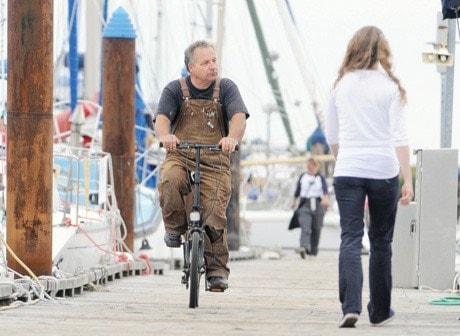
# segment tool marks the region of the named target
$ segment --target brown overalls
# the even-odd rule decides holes
[[[201,150],[201,185],[200,200],[202,209],[201,216],[205,230],[205,256],[207,268],[207,276],[222,276],[227,278],[229,273],[227,266],[229,255],[227,243],[227,226],[226,211],[231,194],[230,157],[222,152],[214,152]],[[195,170],[195,151],[188,149],[169,152],[160,169],[160,179],[158,186],[163,217],[166,231],[177,234],[183,234],[187,228],[187,217],[190,211],[190,204],[183,198],[193,190],[189,178],[189,172]],[[219,101],[219,77],[216,81],[212,100],[200,99],[191,99],[184,77],[180,81],[184,99],[173,132],[181,141],[205,144],[217,144],[225,134],[222,110]]]

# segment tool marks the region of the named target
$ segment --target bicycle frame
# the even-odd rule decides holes
[[[183,245],[184,259],[182,283],[186,285],[190,290],[190,298],[189,307],[194,308],[198,306],[199,286],[200,278],[202,274],[206,273],[206,268],[204,256],[204,231],[202,224],[200,212],[201,208],[200,202],[201,176],[200,164],[201,150],[221,151],[221,145],[195,144],[186,142],[182,142],[175,148],[180,149],[195,149],[195,167],[193,179],[194,188],[193,193],[193,200],[190,214],[188,222],[188,229],[185,235],[185,240]],[[205,290],[210,290],[206,280],[205,285]]]

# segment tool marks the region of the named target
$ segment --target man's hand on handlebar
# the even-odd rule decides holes
[[[219,141],[219,145],[222,147],[222,151],[225,153],[229,154],[235,151],[237,147],[238,143],[239,142],[235,139],[231,137],[224,137]]]
[[[177,145],[180,141],[174,134],[170,134],[162,136],[159,139],[163,146],[166,150],[171,151],[175,150]]]
[[[229,154],[237,150],[238,150],[238,142],[234,138],[230,137],[225,137],[221,139],[217,145],[211,145],[191,143],[187,141],[181,142],[174,134],[168,134],[170,135],[160,136],[160,147],[162,147],[169,151],[173,151],[177,149],[204,148],[211,150],[216,150],[221,151],[224,153]]]

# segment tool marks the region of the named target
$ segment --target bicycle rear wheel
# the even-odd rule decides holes
[[[193,232],[191,236],[191,241],[190,264],[190,287],[189,285],[190,292],[189,307],[194,308],[198,307],[199,296],[200,276],[201,275],[200,268],[201,268],[200,261],[201,260],[200,255],[200,236],[199,232]]]

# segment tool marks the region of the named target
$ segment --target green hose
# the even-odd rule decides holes
[[[456,296],[454,297],[444,297],[437,299],[429,300],[428,302],[429,304],[438,305],[460,305],[460,296]]]

